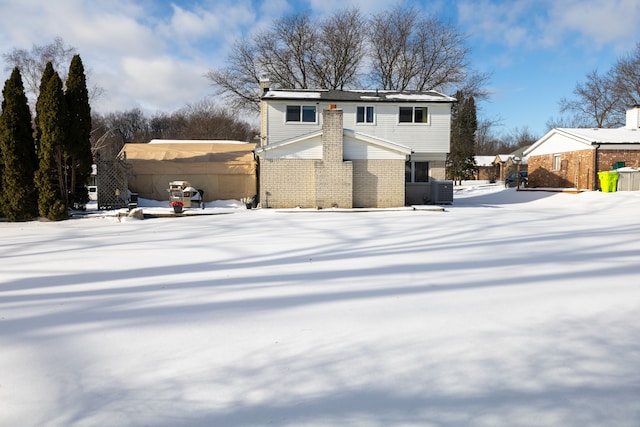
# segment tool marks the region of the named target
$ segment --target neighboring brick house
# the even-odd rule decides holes
[[[499,154],[495,156],[493,163],[496,169],[496,180],[500,181],[504,181],[506,177],[509,173],[509,168],[512,164],[512,156],[509,154]]]
[[[408,204],[422,204],[429,201],[430,185],[433,179],[445,179],[445,162],[450,146],[450,116],[451,106],[455,99],[436,92],[301,90],[270,89],[267,80],[261,83],[261,142],[255,153],[259,160],[259,198],[262,206],[275,208],[296,207],[328,208],[377,207],[396,207]]]
[[[597,190],[600,186],[597,173],[601,171],[611,171],[615,166],[622,165],[638,169],[640,165],[640,107],[636,106],[627,111],[626,127],[612,129],[592,128],[555,128],[550,131],[523,153],[528,156],[529,187],[562,188],[572,188]]]
[[[494,162],[495,160],[495,156],[475,156],[474,158],[475,164],[477,168],[477,174],[475,178],[478,180],[482,180],[486,181],[495,182],[498,175],[497,168]]]

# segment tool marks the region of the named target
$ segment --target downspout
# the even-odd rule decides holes
[[[594,191],[599,189],[598,184],[598,156],[599,152],[600,144],[596,144],[595,148],[594,161],[594,176],[593,178],[594,182],[593,189]]]

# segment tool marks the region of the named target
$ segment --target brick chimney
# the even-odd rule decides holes
[[[269,91],[270,87],[270,80],[267,78],[261,78],[259,83],[260,87],[260,91],[259,95],[261,99],[260,104],[260,139],[259,146],[261,147],[267,144],[267,135],[268,131],[267,126],[267,107],[266,102],[262,100],[262,97]]]
[[[343,110],[335,108],[335,105],[331,105],[329,110],[323,110],[323,121],[322,125],[323,135],[322,139],[323,149],[323,160],[328,161],[339,162],[343,162]]]
[[[636,129],[640,128],[640,105],[634,105],[631,109],[627,110],[626,115],[626,129]]]

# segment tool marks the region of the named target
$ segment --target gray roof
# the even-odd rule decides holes
[[[264,93],[262,99],[269,99],[292,100],[304,100],[325,101],[329,102],[336,101],[367,102],[391,102],[395,103],[404,102],[410,103],[423,102],[430,102],[451,103],[456,102],[456,99],[435,91],[401,91],[379,90],[346,90],[342,91],[338,90],[304,89],[270,89]]]

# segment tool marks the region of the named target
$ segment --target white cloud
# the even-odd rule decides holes
[[[185,37],[192,38],[208,35],[211,31],[220,26],[219,18],[215,15],[199,8],[193,11],[186,10],[172,3],[173,13],[171,20],[171,25],[172,33]]]
[[[615,49],[629,49],[640,35],[638,24],[640,20],[640,3],[636,0],[519,0],[511,2],[502,2],[490,0],[464,1],[459,4],[458,9],[460,24],[463,30],[467,31],[474,37],[489,43],[501,44],[513,49],[553,49],[567,45],[598,50],[610,45]]]
[[[151,60],[135,57],[122,58],[116,69],[111,73],[105,73],[99,76],[101,80],[106,82],[108,87],[107,94],[96,102],[97,109],[106,111],[119,110],[125,110],[138,107],[148,113],[153,113],[157,111],[173,111],[193,102],[201,99],[212,92],[208,82],[203,76],[207,69],[204,67],[185,62],[178,61],[168,56],[161,56]]]
[[[167,16],[154,16],[154,5],[131,0],[86,2],[78,0],[66,0],[46,3],[34,0],[0,2],[0,25],[4,29],[0,39],[0,53],[10,52],[14,47],[30,49],[33,44],[42,45],[52,42],[59,35],[67,44],[76,48],[81,55],[86,68],[90,71],[90,83],[102,87],[106,92],[92,106],[95,111],[121,110],[139,107],[147,111],[172,110],[198,100],[212,92],[208,82],[203,76],[210,66],[207,59],[223,57],[215,52],[227,43],[215,44],[220,34],[241,32],[239,27],[251,20],[250,1],[237,1],[226,12],[222,2],[211,2],[215,6],[208,12],[198,6],[189,10],[175,5]],[[202,51],[197,44],[205,40],[206,51]]]
[[[529,10],[532,6],[532,2],[528,0],[509,2],[508,4],[498,3],[488,0],[480,1],[463,1],[458,6],[458,12],[461,29],[471,35],[471,37],[486,41],[490,43],[499,43],[511,48],[530,44],[531,31],[522,20],[529,15]]]
[[[578,34],[584,45],[591,45],[597,50],[609,44],[616,50],[629,50],[633,45],[633,40],[637,40],[640,35],[640,29],[638,25],[640,21],[640,3],[636,0],[594,0],[586,1],[568,0],[570,1],[554,2],[550,3],[549,20],[544,30],[561,38],[571,32]]]

